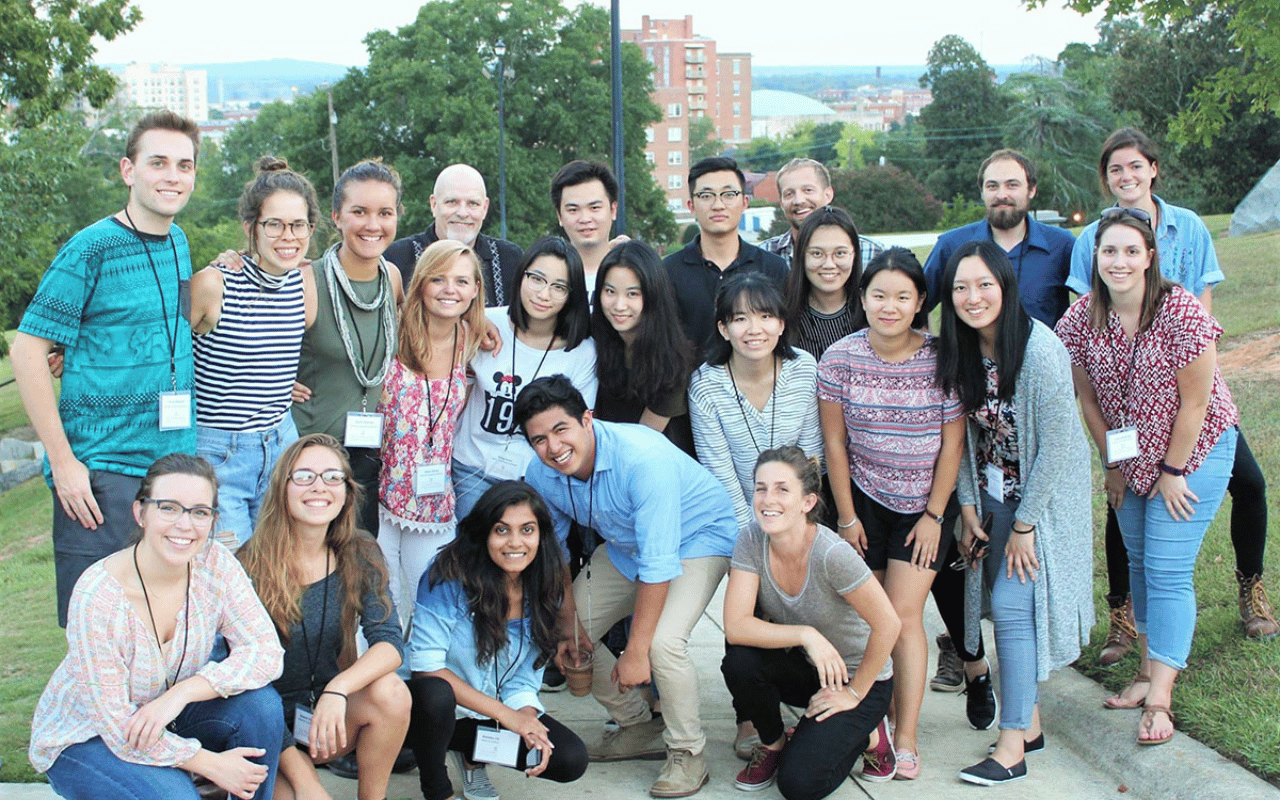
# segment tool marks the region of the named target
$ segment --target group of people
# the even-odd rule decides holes
[[[787,800],[829,796],[854,769],[867,781],[917,778],[923,766],[917,724],[925,688],[966,689],[969,724],[989,729],[998,711],[978,621],[989,607],[1000,661],[999,739],[961,778],[985,786],[1026,777],[1026,755],[1044,748],[1036,684],[1079,655],[1094,623],[1088,438],[1095,440],[1122,544],[1107,555],[1127,563],[1127,585],[1112,617],[1139,645],[1136,679],[1107,706],[1143,709],[1136,741],[1155,745],[1172,737],[1171,688],[1188,657],[1196,613],[1191,578],[1197,549],[1226,491],[1263,509],[1237,541],[1242,615],[1252,637],[1277,633],[1261,582],[1266,490],[1217,367],[1209,288],[1223,277],[1199,218],[1154,196],[1158,155],[1141,132],[1118,130],[1104,146],[1098,173],[1118,202],[1077,238],[1028,216],[1036,169],[1020,152],[997,150],[978,173],[987,219],[943,235],[927,261],[860,235],[819,162],[795,159],[776,178],[790,230],[756,248],[738,236],[748,185],[732,158],[704,158],[689,170],[690,205],[700,232],[671,256],[611,231],[618,186],[605,164],[574,160],[553,176],[550,193],[563,233],[522,248],[479,232],[489,206],[482,175],[463,163],[442,169],[430,198],[432,228],[397,240],[401,182],[389,164],[362,160],[336,180],[330,215],[338,240],[308,262],[321,206],[308,179],[266,156],[239,201],[247,247],[194,274],[177,216],[194,186],[199,139],[195,125],[171,112],[152,112],[133,128],[120,169],[130,194],[125,209],[72,237],[45,275],[13,342],[14,368],[25,407],[48,452],[59,609],[69,648],[36,709],[30,759],[64,797],[194,797],[190,773],[238,797],[325,797],[315,765],[344,762],[363,800],[382,799],[403,747],[414,754],[426,800],[455,797],[445,760],[453,758],[468,800],[497,800],[488,763],[565,783],[582,777],[590,760],[666,759],[650,795],[688,797],[709,781],[690,633],[725,577],[723,677],[733,699],[739,789],[778,787]],[[610,721],[592,744],[546,713],[538,692],[564,686],[554,671],[587,676]],[[931,683],[923,608],[931,591],[947,625]],[[782,720],[781,703],[805,709],[792,729]],[[941,304],[939,333],[928,333],[928,311]]]

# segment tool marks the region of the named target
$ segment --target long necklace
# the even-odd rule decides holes
[[[378,294],[372,302],[366,303],[356,295],[348,277],[337,256],[340,244],[334,244],[323,254],[321,263],[326,276],[331,303],[345,351],[357,380],[364,388],[380,386],[384,380],[394,355],[394,349],[390,344],[396,337],[395,305],[388,266],[383,258],[379,258],[379,281]],[[341,308],[348,304],[360,310],[380,312],[380,332],[385,332],[386,342],[382,363],[375,374],[369,375],[363,352],[358,357],[353,348],[351,328],[355,327],[354,319],[349,323]]]
[[[148,591],[140,571],[137,554],[139,543],[133,547],[133,563],[135,567],[135,571],[142,589],[154,638],[161,658],[161,662],[164,663],[164,652],[152,610]],[[186,598],[186,612],[184,616],[184,634],[182,650],[173,682],[176,683],[185,659],[189,637],[190,619],[192,611],[190,603],[191,567],[189,561],[187,565]],[[164,678],[166,692],[174,685],[169,681],[168,668],[166,663]],[[170,729],[175,724],[171,722]]]
[[[762,452],[752,430],[752,425],[746,413],[743,398],[732,372],[731,363],[732,357],[725,364],[744,423],[749,436],[758,455]],[[774,439],[774,434],[776,427],[776,414],[778,402],[776,397],[777,389],[778,357],[773,356],[773,386],[768,403],[772,402],[770,426],[769,431],[769,446],[772,450]]]
[[[308,632],[306,628],[305,613],[299,619],[303,639],[304,651],[307,660],[310,674],[309,688],[311,693],[311,703],[314,708],[318,696],[315,690],[317,669],[320,660],[322,644],[326,626],[327,616],[327,603],[329,591],[328,583],[330,567],[330,557],[331,551],[326,543],[325,550],[325,575],[322,581],[322,611],[320,619],[320,629],[316,641],[315,655],[313,660]]]

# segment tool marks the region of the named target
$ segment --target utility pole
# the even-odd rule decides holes
[[[611,65],[612,87],[612,149],[613,169],[618,182],[616,225],[616,233],[621,234],[627,232],[626,211],[626,182],[624,158],[625,150],[624,145],[621,50],[620,45],[620,21],[619,0],[611,0]]]
[[[495,52],[498,57],[499,123],[499,193],[500,239],[507,239],[506,170],[505,125],[505,59],[506,47],[504,41],[500,40],[495,44]]]
[[[328,107],[329,131],[329,144],[331,152],[333,181],[336,186],[340,174],[336,135],[336,125],[337,119],[333,105],[333,95],[332,86],[328,84],[323,84],[321,88],[325,89],[327,93]]]

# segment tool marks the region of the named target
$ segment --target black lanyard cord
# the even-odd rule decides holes
[[[171,331],[168,324],[167,309],[162,283],[144,235],[136,226],[126,205],[124,212],[131,228],[142,244],[161,299],[162,323],[170,353],[171,385],[176,390],[176,346],[181,315],[181,271],[175,243],[171,234],[166,236],[171,246],[175,269],[175,277],[178,283],[174,323]]]
[[[308,687],[310,692],[311,704],[314,708],[317,697],[316,686],[316,676],[327,619],[327,603],[329,591],[328,583],[331,551],[326,543],[325,550],[325,575],[322,581],[322,612],[320,622],[320,629],[316,638],[315,654],[313,659],[310,643],[310,638],[307,632],[304,612],[300,618],[300,624],[303,637],[304,652],[307,660],[310,676]]]

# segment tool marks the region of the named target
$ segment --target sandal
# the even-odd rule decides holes
[[[1166,736],[1159,738],[1142,738],[1140,734],[1145,730],[1150,732],[1154,718],[1157,713],[1163,713],[1168,717],[1172,728],[1174,718],[1169,707],[1161,705],[1148,705],[1143,712],[1139,729],[1139,735],[1136,740],[1137,745],[1147,746],[1158,745],[1168,742],[1173,736],[1172,729]]]
[[[1125,692],[1129,691],[1139,684],[1146,684],[1149,692],[1150,680],[1149,676],[1142,675],[1138,675],[1129,686],[1123,691],[1105,699],[1103,704],[1105,708],[1115,710],[1121,710],[1139,708],[1143,707],[1145,703],[1146,692],[1144,692],[1142,698],[1135,701],[1125,700],[1123,696]]]

